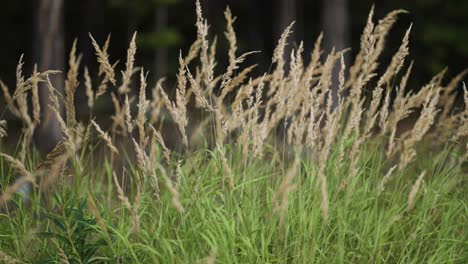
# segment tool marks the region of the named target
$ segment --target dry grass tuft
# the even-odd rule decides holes
[[[186,74],[186,66],[183,59],[180,53],[179,60],[179,72],[177,78],[178,83],[176,93],[176,102],[171,102],[168,96],[162,87],[160,82],[158,82],[158,88],[162,96],[164,103],[166,107],[169,111],[175,123],[177,124],[182,137],[182,142],[185,147],[188,148],[188,140],[186,130],[188,123],[187,111],[186,104],[187,106],[186,95],[186,87],[187,83]]]
[[[130,42],[130,44],[127,52],[127,56],[126,69],[123,73],[122,83],[120,87],[118,88],[118,92],[121,94],[125,94],[131,91],[129,87],[131,83],[131,78],[135,71],[134,68],[135,57],[137,49],[136,44],[136,35],[137,33],[135,32]]]
[[[220,145],[218,145],[217,148],[220,155],[220,160],[221,160],[225,175],[227,181],[230,188],[233,189],[234,187],[234,182],[232,174],[232,171],[228,163],[228,161],[225,154]]]
[[[61,247],[58,247],[59,252],[59,256],[60,262],[62,264],[70,264],[69,260],[65,253]]]
[[[76,122],[75,105],[74,106],[75,101],[74,96],[79,83],[78,82],[78,73],[81,60],[81,56],[76,57],[76,49],[77,41],[75,40],[71,49],[69,57],[69,69],[65,83],[65,95],[66,93],[65,102],[66,118],[68,127],[72,127],[76,125],[77,121]]]
[[[414,209],[417,199],[417,195],[421,185],[423,181],[423,179],[426,173],[426,171],[423,171],[419,176],[416,181],[413,185],[410,192],[408,196],[408,201],[407,210],[408,212]]]
[[[97,123],[93,120],[91,120],[92,125],[93,125],[98,133],[100,138],[103,139],[109,149],[113,152],[118,155],[119,153],[119,152],[112,142],[111,138],[110,137],[107,132],[104,132]]]
[[[147,84],[146,81],[146,77],[142,68],[140,75],[140,86],[139,101],[137,106],[138,108],[138,113],[136,119],[136,123],[138,127],[139,135],[139,143],[143,148],[147,145],[148,139],[146,135],[145,125],[146,121],[146,115],[149,102],[146,98],[146,88]],[[128,118],[130,118],[128,97],[126,97],[125,106],[126,122],[128,126],[129,121]],[[131,132],[130,125],[128,130],[130,134]]]
[[[184,207],[180,201],[180,195],[176,187],[173,183],[172,179],[167,175],[166,171],[162,166],[158,165],[159,171],[161,172],[161,176],[164,180],[166,187],[171,194],[172,196],[172,204],[175,209],[179,212],[181,213],[185,211]]]
[[[95,201],[92,195],[90,194],[89,193],[87,200],[88,209],[89,209],[93,216],[96,220],[97,223],[104,233],[108,234],[107,227],[104,220],[101,215],[101,214],[98,209]]]
[[[2,263],[9,264],[17,264],[26,263],[22,261],[21,261],[10,256],[1,251],[0,252],[0,260]]]
[[[379,185],[378,194],[379,195],[384,191],[385,187],[385,186],[390,179],[391,179],[393,171],[399,166],[395,165],[394,166],[390,168],[382,179]]]
[[[279,188],[276,192],[273,200],[274,202],[273,213],[280,212],[280,226],[283,226],[285,219],[286,212],[288,204],[289,193],[294,190],[297,186],[294,185],[293,182],[298,173],[300,163],[300,159],[297,154],[292,165],[287,171],[285,175],[284,179]]]
[[[92,36],[93,35],[89,34],[90,38],[91,38],[92,44],[95,49],[98,62],[100,64],[99,75],[105,74],[105,78],[113,84],[115,85],[116,81],[115,78],[114,67],[110,64],[107,52],[108,46],[109,48],[110,38],[110,34],[108,37],[102,49],[100,47]],[[99,89],[98,91],[98,95],[96,96],[102,95],[105,91],[105,89]]]
[[[93,90],[91,78],[87,67],[85,67],[84,74],[86,93],[86,95],[88,99],[88,106],[91,110],[93,108],[94,104],[94,99],[95,95]]]
[[[10,164],[13,170],[19,175],[20,175],[19,179],[5,189],[0,197],[0,209],[7,205],[7,203],[12,199],[13,195],[19,191],[25,184],[29,182],[29,183],[36,184],[36,180],[33,174],[27,170],[24,164],[19,160],[13,157],[3,153],[0,153],[0,157],[1,157]]]
[[[113,178],[115,187],[117,188],[118,198],[123,204],[126,209],[131,213],[132,217],[132,224],[131,231],[133,235],[137,234],[139,230],[140,221],[139,220],[139,209],[141,194],[141,190],[139,185],[137,185],[137,192],[134,201],[133,206],[131,205],[128,197],[126,196],[124,191],[120,184],[115,172],[113,172]]]
[[[4,120],[0,120],[0,138],[8,136],[7,135],[7,122]]]
[[[158,132],[150,123],[150,127],[153,133],[152,142],[153,150],[151,151],[151,155],[156,155],[155,146],[158,144],[162,147],[163,151],[163,153],[164,157],[169,165],[170,161],[170,156],[171,152],[167,147],[162,136],[160,132]],[[154,165],[156,157],[155,157],[151,159]]]

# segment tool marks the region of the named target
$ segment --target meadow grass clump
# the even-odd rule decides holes
[[[147,72],[136,65],[136,34],[131,38],[120,82],[116,66],[108,52],[110,37],[101,45],[90,35],[100,69],[96,74],[81,65],[74,41],[70,56],[64,94],[58,94],[48,78],[58,71],[34,72],[28,80],[22,73],[23,59],[18,64],[16,90],[12,96],[4,83],[0,82],[8,110],[24,123],[24,132],[16,150],[9,154],[0,144],[0,260],[9,263],[31,262],[94,263],[358,263],[466,263],[466,186],[468,119],[468,91],[460,85],[465,71],[445,84],[443,71],[418,90],[406,88],[414,63],[408,63],[411,24],[403,37],[401,45],[386,68],[379,59],[385,45],[386,36],[402,10],[398,10],[375,22],[371,11],[362,35],[360,51],[349,66],[345,64],[346,50],[333,50],[328,54],[321,54],[322,34],[318,37],[308,63],[304,61],[303,42],[289,54],[284,54],[294,23],[285,29],[273,54],[271,71],[257,76],[251,74],[255,65],[244,66],[245,58],[256,52],[238,53],[234,17],[228,8],[225,13],[227,25],[225,36],[229,45],[227,69],[219,69],[216,62],[222,57],[216,54],[217,39],[210,37],[208,25],[198,0],[196,6],[197,39],[187,53],[180,52],[174,99],[164,88],[171,83],[162,79],[148,89]],[[45,157],[41,157],[30,145],[32,133],[41,121],[39,107],[50,107],[56,115],[64,139]],[[75,92],[85,88],[90,113],[89,122],[77,121],[75,111]],[[93,111],[94,104],[105,97],[110,97],[114,110],[109,127],[99,123],[99,113]],[[37,96],[40,82],[46,84],[51,100],[48,106],[39,106]],[[0,121],[0,141],[7,136],[6,121]],[[464,108],[454,107],[455,96],[463,96]],[[333,83],[333,68],[340,66],[338,83]],[[412,126],[404,130],[400,126],[410,118],[415,118]],[[173,124],[174,132],[161,129],[168,123]],[[177,144],[169,142],[170,135],[177,133]],[[62,100],[66,115],[60,114]]]

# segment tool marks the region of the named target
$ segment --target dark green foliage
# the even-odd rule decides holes
[[[55,205],[53,210],[48,210],[44,208],[43,214],[44,218],[48,221],[47,230],[37,234],[39,238],[50,241],[56,247],[52,247],[47,253],[51,256],[37,263],[51,263],[56,260],[60,259],[60,251],[61,249],[70,263],[98,263],[102,262],[106,259],[98,256],[102,255],[97,253],[97,251],[107,246],[107,241],[103,238],[104,234],[94,218],[85,212],[86,208],[86,199],[77,199],[72,193],[68,192],[62,195],[57,193],[53,195]]]

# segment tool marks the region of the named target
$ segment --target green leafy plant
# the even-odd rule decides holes
[[[54,195],[54,208],[52,211],[48,210],[44,210],[43,215],[48,222],[47,231],[37,234],[42,238],[50,240],[56,247],[56,251],[49,251],[51,258],[42,262],[45,262],[60,259],[66,259],[71,263],[98,263],[103,261],[103,257],[98,257],[97,251],[107,246],[103,231],[97,223],[95,218],[86,213],[86,209],[87,199],[78,199],[68,192],[62,196],[56,193]]]

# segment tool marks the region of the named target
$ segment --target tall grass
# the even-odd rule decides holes
[[[379,59],[385,45],[386,36],[402,10],[398,10],[375,22],[371,11],[362,35],[360,51],[350,66],[345,64],[346,50],[333,50],[327,55],[321,51],[322,34],[318,37],[309,60],[305,62],[302,42],[289,54],[285,54],[293,24],[285,29],[274,52],[271,71],[255,77],[251,73],[255,65],[242,66],[247,56],[254,56],[254,52],[238,53],[234,23],[236,19],[228,8],[225,13],[227,28],[225,34],[229,46],[227,69],[219,69],[216,62],[221,56],[216,54],[217,39],[211,37],[198,0],[196,6],[197,39],[185,56],[181,51],[174,99],[164,88],[164,80],[158,81],[151,90],[151,97],[147,98],[147,71],[135,65],[136,33],[131,39],[121,81],[118,81],[117,64],[107,52],[111,42],[109,37],[102,46],[90,35],[100,67],[96,74],[81,66],[75,42],[71,51],[64,95],[57,93],[48,78],[58,71],[36,72],[27,80],[22,74],[22,58],[17,68],[17,83],[13,96],[4,83],[0,82],[8,110],[24,123],[25,131],[16,154],[0,154],[2,194],[0,198],[0,259],[6,263],[35,262],[85,263],[92,262],[129,263],[232,263],[328,263],[332,262],[369,263],[461,263],[465,262],[467,208],[465,194],[468,124],[468,91],[460,85],[465,71],[444,85],[444,72],[437,75],[420,89],[406,88],[413,64],[407,62],[411,25],[403,37],[401,45],[386,68]],[[30,145],[32,135],[40,119],[39,107],[49,107],[55,112],[63,134],[63,141],[41,161]],[[89,123],[77,122],[75,114],[75,93],[82,78],[91,114]],[[115,110],[109,129],[99,124],[92,108],[107,95],[111,98]],[[167,121],[176,125],[179,140],[174,148],[169,148],[167,132],[161,129]],[[50,91],[51,106],[39,106],[37,97],[40,82]],[[0,121],[0,137],[6,137],[6,121]],[[463,109],[454,105],[456,95],[464,98]],[[333,82],[334,67],[340,67],[338,84]],[[58,110],[62,100],[67,114],[62,116]],[[405,130],[400,127],[412,119],[413,126]],[[27,109],[30,96],[33,110]],[[169,113],[171,120],[164,119],[164,113]]]

